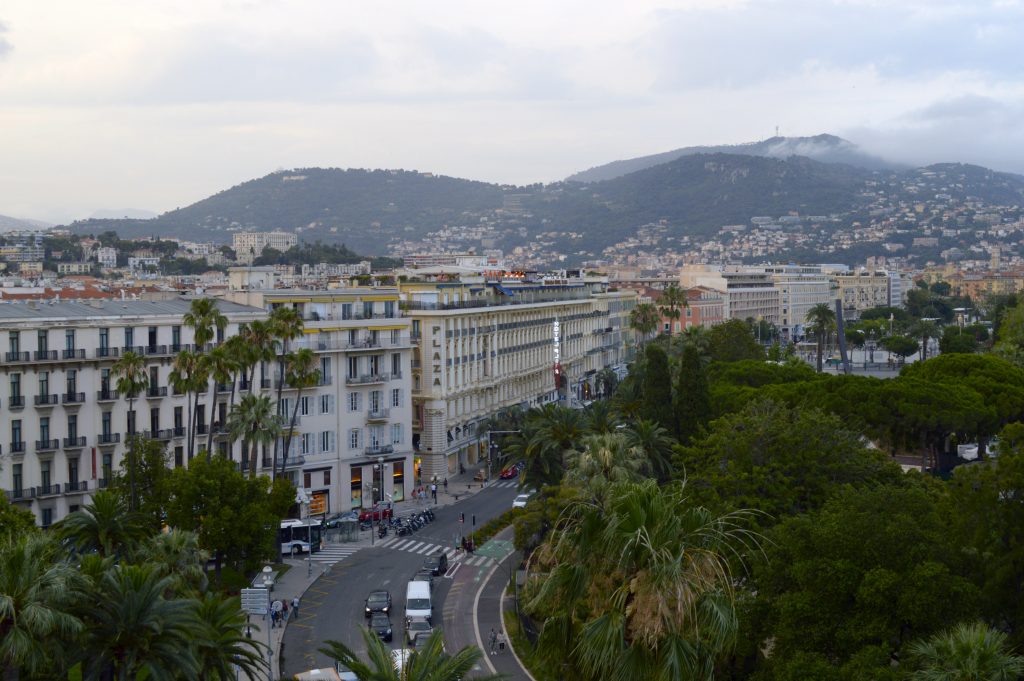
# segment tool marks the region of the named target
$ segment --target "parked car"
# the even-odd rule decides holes
[[[448,565],[447,555],[443,552],[440,552],[427,557],[424,563],[424,569],[429,569],[432,575],[437,576],[443,575],[447,571]]]
[[[359,518],[359,512],[354,510],[336,514],[327,518],[324,522],[323,527],[329,529],[339,527],[346,522],[356,522]]]
[[[388,615],[382,612],[378,612],[371,616],[369,627],[374,633],[384,641],[388,642],[392,641],[393,636],[391,623]]]
[[[500,479],[514,479],[518,477],[521,471],[524,466],[523,462],[519,462],[503,469],[500,474]]]
[[[389,614],[391,610],[391,597],[389,592],[385,590],[378,590],[370,593],[365,603],[365,616],[370,617],[372,613],[379,612]]]
[[[372,507],[367,509],[362,509],[359,513],[358,520],[361,522],[373,520],[374,521],[391,518],[393,515],[393,508],[391,502],[386,502],[377,504]]]
[[[407,639],[408,644],[412,644],[416,636],[420,634],[428,636],[432,633],[433,629],[432,625],[425,618],[415,617],[409,620],[406,627]]]

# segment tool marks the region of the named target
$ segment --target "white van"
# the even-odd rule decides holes
[[[406,599],[406,611],[405,613],[407,618],[420,617],[425,618],[428,622],[432,622],[432,606],[430,584],[424,581],[410,581],[407,586]]]

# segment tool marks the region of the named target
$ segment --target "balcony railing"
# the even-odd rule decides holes
[[[35,395],[34,402],[36,406],[53,406],[59,403],[59,396],[56,394],[44,394],[40,395]]]
[[[100,347],[96,349],[96,358],[114,358],[118,357],[120,353],[119,348],[115,347]]]
[[[365,448],[365,455],[370,456],[389,454],[393,453],[394,449],[393,445],[377,445],[375,446],[369,446]]]
[[[25,407],[25,397],[22,395],[12,395],[9,399],[9,408],[14,409],[19,409]]]
[[[85,402],[85,392],[70,392],[62,394],[62,403],[66,405],[71,404],[80,404]]]
[[[146,430],[143,434],[144,438],[155,440],[170,440],[173,435],[173,429],[161,429],[154,431]]]
[[[218,392],[223,393],[230,393],[232,389],[232,384],[224,384],[218,383],[216,387]]]
[[[177,438],[185,437],[186,433],[186,428],[182,426],[178,426],[173,429],[172,437]]]
[[[58,484],[51,484],[49,485],[41,485],[35,488],[37,497],[60,495],[61,491],[61,486]]]
[[[367,415],[368,419],[373,420],[383,420],[389,418],[389,408],[378,408],[369,410]]]
[[[86,443],[86,436],[78,436],[76,437],[67,437],[63,438],[63,445],[65,449],[72,448],[80,448],[85,447]]]
[[[74,482],[69,482],[64,484],[64,493],[69,494],[80,493],[88,491],[88,480],[82,480]]]
[[[7,362],[27,362],[31,361],[31,356],[29,352],[12,352],[8,351],[10,352],[6,352],[5,357]]]
[[[56,450],[60,445],[59,439],[44,439],[35,441],[35,447],[36,451],[43,451]]]
[[[119,399],[119,393],[115,390],[108,390],[99,390],[97,393],[97,400],[102,402],[103,401],[115,401]]]
[[[57,351],[43,350],[45,351],[34,351],[33,356],[35,361],[53,361],[58,359],[59,355]]]
[[[385,373],[377,373],[375,374],[365,374],[358,376],[350,376],[346,377],[346,385],[354,385],[378,383],[386,382],[390,380],[390,375]]]
[[[113,445],[119,443],[121,439],[120,437],[120,433],[102,433],[98,435],[97,442],[101,445]]]
[[[150,386],[146,391],[146,398],[157,398],[166,397],[168,394],[168,390],[167,386]]]
[[[12,454],[24,453],[26,448],[26,443],[23,441],[12,441],[10,444],[10,450]]]
[[[35,492],[34,488],[20,488],[5,492],[9,501],[16,501],[25,500],[33,498]]]
[[[97,486],[100,489],[104,489],[110,486],[110,480],[106,478],[99,478]]]
[[[85,359],[86,354],[84,349],[64,349],[62,352],[62,358],[66,360],[81,359]]]
[[[156,355],[164,355],[168,354],[168,345],[148,345],[144,347],[144,354],[151,356]]]
[[[288,459],[284,466],[287,469],[302,466],[305,462],[307,458],[303,455],[297,455],[289,453]]]

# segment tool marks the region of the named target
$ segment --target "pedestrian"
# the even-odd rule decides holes
[[[298,617],[300,601],[298,595],[292,599],[292,617],[296,620]]]
[[[289,613],[289,605],[287,600],[282,601],[282,608],[281,615],[282,623],[287,622]]]
[[[445,477],[443,482],[444,490],[447,494],[448,490],[448,482],[446,477]]]
[[[280,614],[282,611],[282,603],[279,599],[275,599],[271,605],[272,628],[278,625],[280,618]]]
[[[499,652],[503,653],[505,649],[506,643],[506,636],[503,631],[504,630],[499,630],[497,639]]]
[[[436,503],[437,499],[437,487],[436,483],[432,483],[431,487],[431,491],[434,502]]]
[[[491,655],[496,655],[497,634],[494,628],[492,627],[489,634],[489,646]]]

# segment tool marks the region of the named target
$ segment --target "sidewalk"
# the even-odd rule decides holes
[[[424,500],[406,500],[395,503],[395,513],[401,517],[427,507],[435,508],[447,506],[478,492],[485,488],[487,484],[473,480],[479,470],[486,470],[486,462],[474,468],[467,468],[465,473],[448,477],[448,492],[444,490],[443,477],[438,483],[437,503],[433,502],[429,489],[430,482],[424,484],[428,497]],[[302,599],[306,592],[329,568],[326,564],[300,559],[283,558],[280,562],[291,566],[284,574],[277,576],[270,600],[288,600],[289,606],[295,596],[300,598],[299,620],[302,616]],[[271,681],[277,681],[280,677],[279,662],[282,642],[286,628],[292,618],[289,614],[289,619],[280,626],[270,630],[271,666]],[[266,644],[269,618],[250,616],[249,620],[253,627],[252,637]],[[377,543],[374,530],[359,531],[359,539],[355,542],[348,542],[348,546],[367,547]],[[250,681],[264,681],[265,675]]]
[[[480,588],[475,614],[478,639],[482,644],[483,657],[481,661],[495,673],[500,673],[509,681],[535,681],[529,671],[523,666],[515,652],[506,631],[506,650],[491,654],[488,638],[492,628],[496,631],[505,631],[503,616],[516,618],[514,597],[506,593],[506,588],[514,575],[514,570],[519,564],[522,558],[520,552],[514,551],[498,564],[493,566]],[[494,539],[513,540],[514,530],[509,527],[496,534]]]

